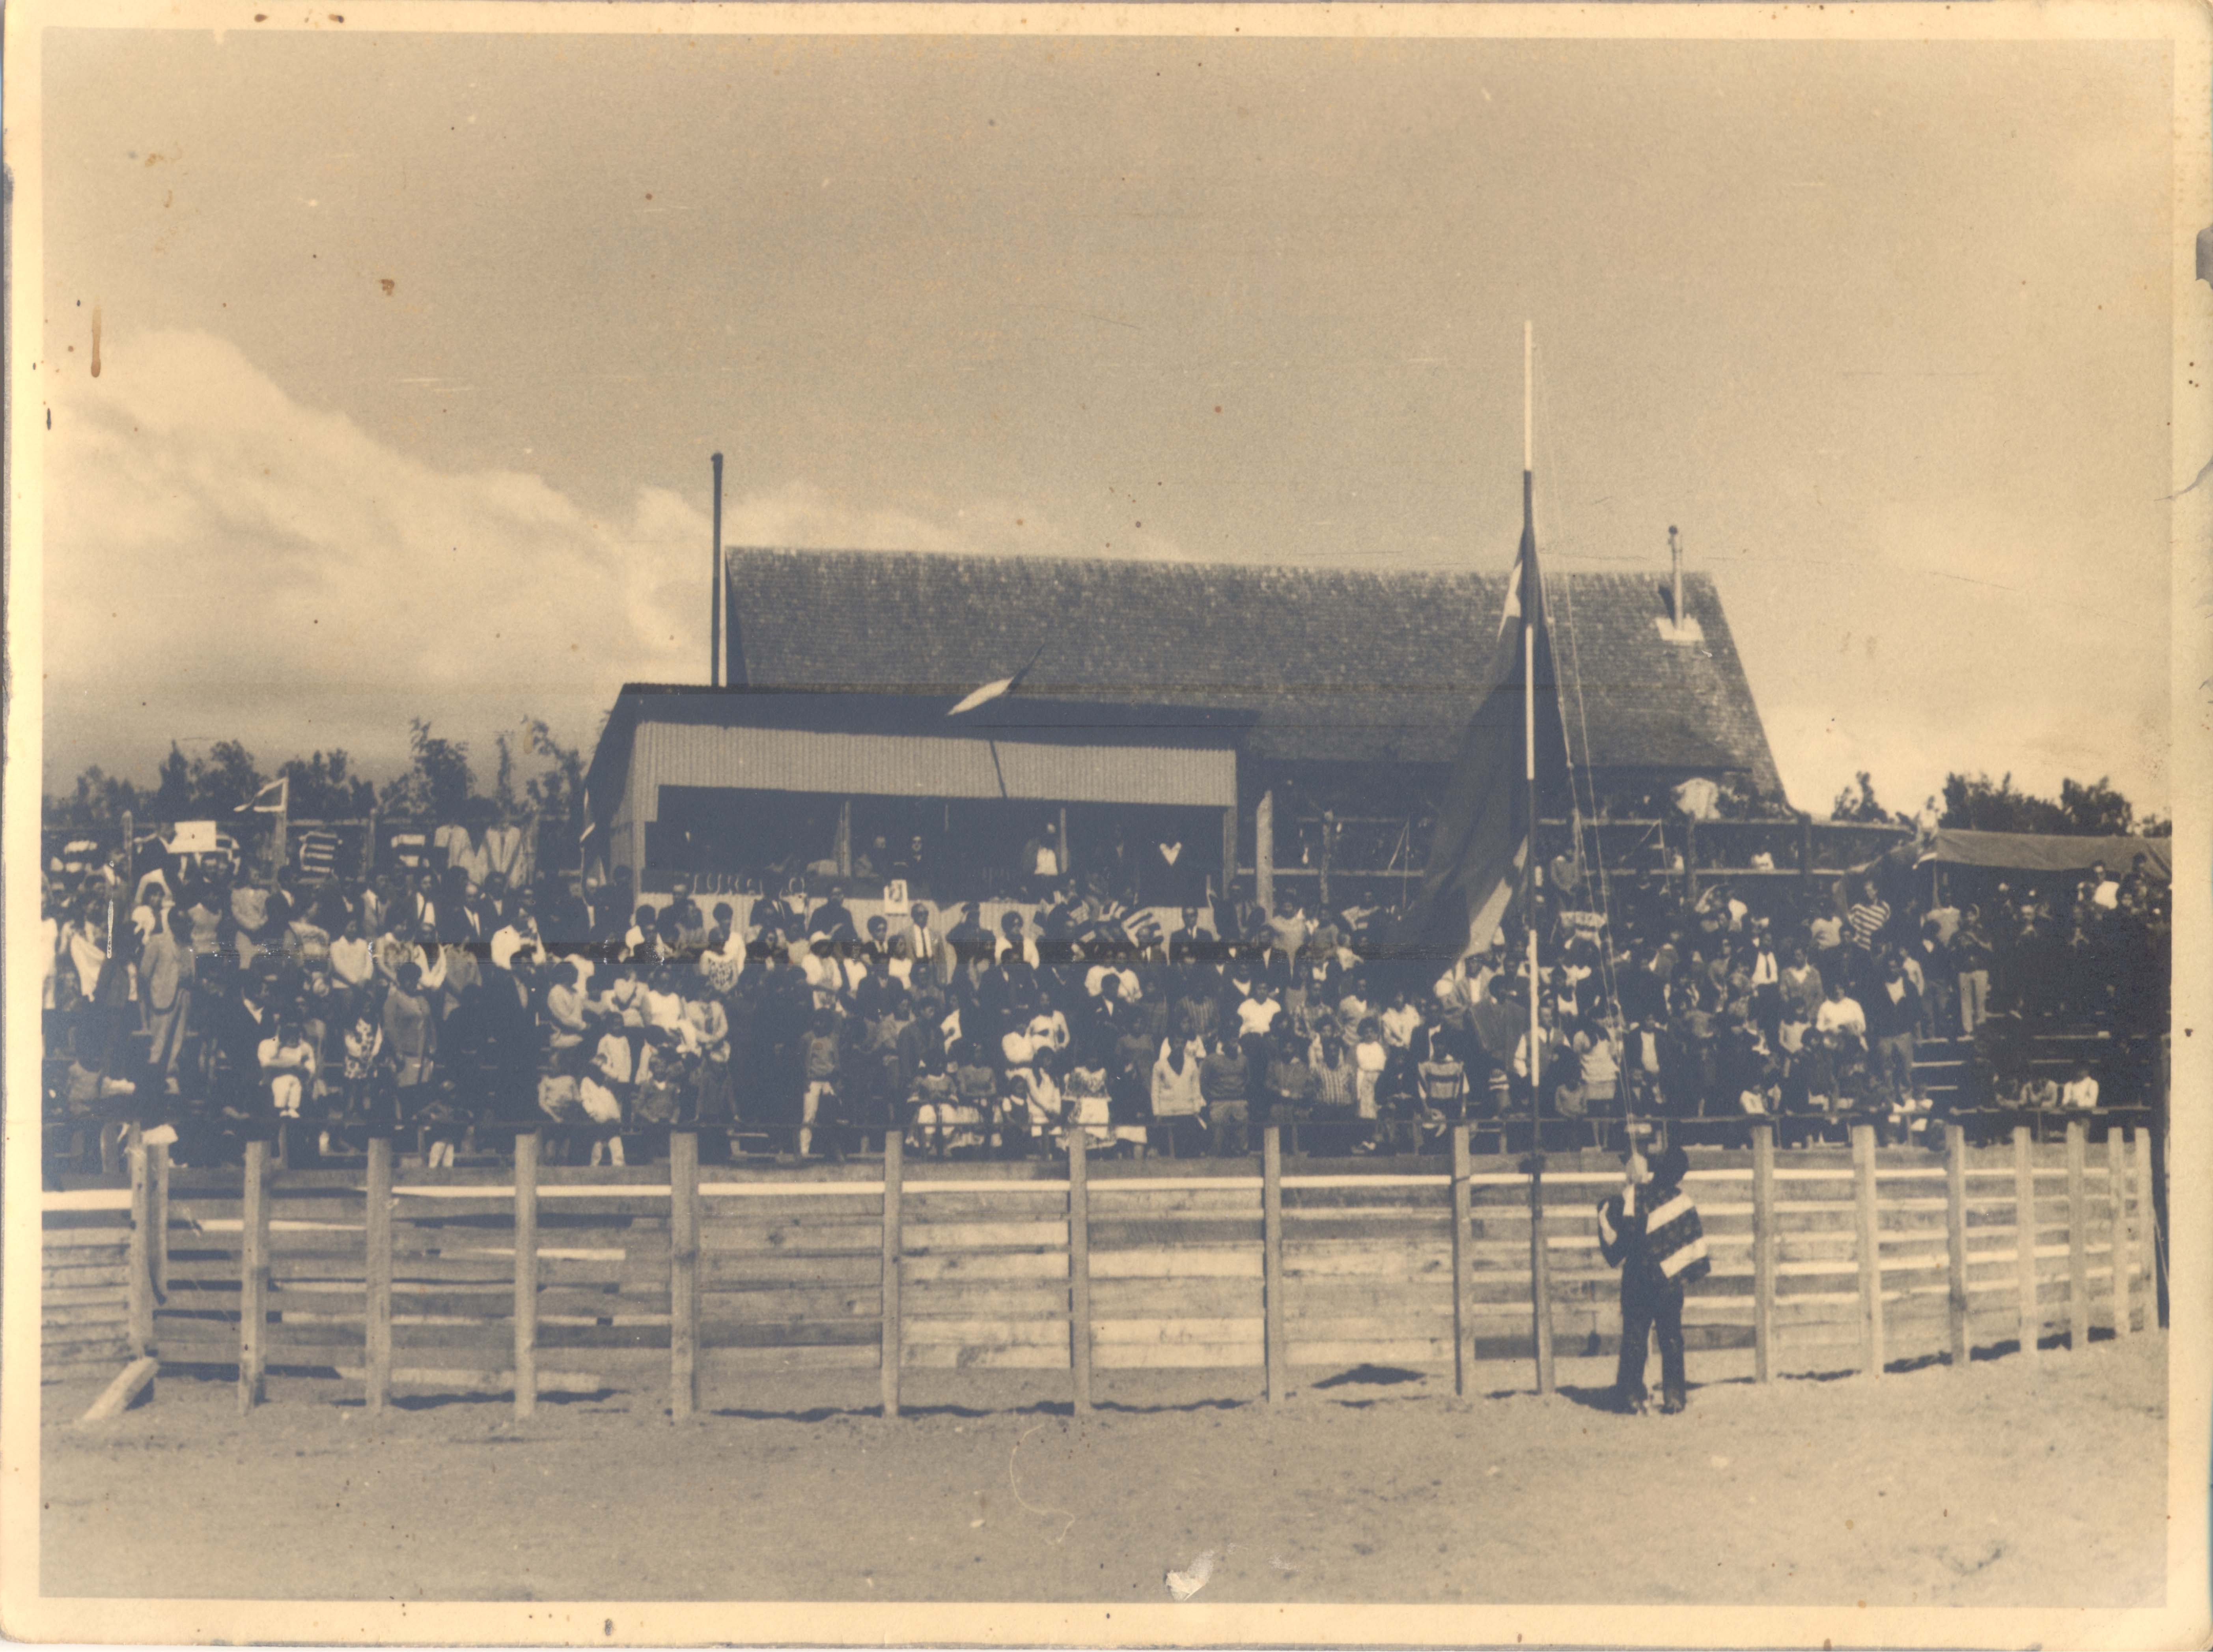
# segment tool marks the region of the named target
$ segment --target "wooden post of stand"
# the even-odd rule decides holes
[[[1075,1412],[1080,1416],[1092,1411],[1093,1327],[1089,1255],[1087,1137],[1080,1125],[1072,1130],[1069,1144],[1069,1259],[1070,1289],[1070,1350]]]
[[[882,1414],[888,1418],[899,1415],[904,1347],[901,1294],[903,1243],[903,1137],[894,1126],[887,1130],[885,1137],[881,1227],[880,1367]]]
[[[2029,1126],[2017,1125],[2013,1131],[2015,1178],[2015,1226],[2020,1350],[2033,1361],[2037,1355],[2042,1320],[2038,1299],[2036,1251],[2037,1231],[2034,1184],[2033,1145]]]
[[[2089,1344],[2091,1326],[2088,1255],[2086,1130],[2081,1119],[2069,1119],[2065,1130],[2068,1211],[2070,1351],[2081,1351]]]
[[[1254,855],[1255,879],[1255,899],[1265,916],[1274,915],[1274,863],[1273,795],[1271,789],[1263,791],[1256,804]]]
[[[143,1126],[134,1122],[128,1125],[125,1137],[126,1162],[129,1169],[131,1225],[126,1247],[126,1320],[130,1352],[135,1359],[153,1351],[153,1302],[151,1181],[148,1150],[143,1140]]]
[[[1867,1376],[1880,1377],[1886,1361],[1875,1133],[1871,1124],[1855,1124],[1850,1128],[1856,1175],[1856,1243],[1862,1335],[1862,1369]]]
[[[839,878],[850,878],[852,871],[851,825],[851,803],[850,798],[840,801],[835,833],[833,852]]]
[[[1946,1125],[1947,1188],[1948,1331],[1952,1369],[1955,1372],[1966,1372],[1971,1361],[1970,1324],[1970,1293],[1966,1209],[1966,1155],[1964,1126],[1951,1123]]]
[[[1066,804],[1058,805],[1058,817],[1057,858],[1060,878],[1066,879],[1073,876],[1072,856],[1070,851]]]
[[[388,1405],[392,1371],[393,1194],[392,1140],[387,1134],[372,1134],[367,1143],[364,1273],[366,1295],[364,1342],[365,1406],[369,1412],[381,1412]]]
[[[150,1148],[149,1234],[152,1283],[156,1299],[166,1297],[168,1283],[168,1211],[171,1163],[168,1146],[163,1143]]]
[[[1286,1390],[1288,1351],[1283,1273],[1280,1127],[1271,1123],[1263,1129],[1264,1301],[1265,1360],[1267,1400],[1270,1405],[1282,1404]]]
[[[268,1163],[268,1143],[256,1138],[246,1143],[241,1193],[241,1295],[238,1356],[238,1408],[241,1413],[250,1411],[263,1398],[265,1355],[267,1268],[266,1245],[268,1228],[266,1177]]]
[[[1225,909],[1234,898],[1234,885],[1238,871],[1240,828],[1237,807],[1233,803],[1223,810],[1222,838],[1222,868],[1220,882],[1221,899]]]
[[[1775,1370],[1774,1347],[1777,1238],[1775,1204],[1775,1127],[1771,1122],[1755,1124],[1753,1133],[1753,1313],[1755,1381],[1760,1383],[1772,1382]]]
[[[1454,1395],[1465,1397],[1472,1377],[1473,1351],[1471,1156],[1469,1125],[1460,1124],[1453,1126],[1451,1143],[1452,1163],[1451,1195]]]
[[[513,1315],[515,1412],[519,1419],[534,1415],[537,1387],[536,1341],[539,1285],[538,1234],[538,1181],[540,1137],[535,1129],[518,1131],[515,1143],[515,1266]]]
[[[669,1137],[671,1189],[670,1363],[670,1411],[673,1422],[689,1420],[698,1410],[697,1350],[699,1324],[698,1268],[699,1248],[698,1186],[698,1138],[696,1131],[674,1131]]]
[[[2126,1141],[2121,1127],[2109,1125],[2106,1135],[2109,1204],[2111,1219],[2109,1253],[2112,1272],[2112,1328],[2116,1338],[2130,1337],[2133,1330],[2131,1277],[2134,1258],[2129,1216]]]

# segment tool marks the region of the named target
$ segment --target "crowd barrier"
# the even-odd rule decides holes
[[[877,1371],[885,1413],[898,1412],[904,1372],[1012,1367],[1065,1371],[1079,1412],[1115,1371],[1168,1367],[1241,1370],[1279,1401],[1297,1379],[1363,1364],[1448,1369],[1467,1393],[1483,1361],[1537,1359],[1539,1387],[1551,1387],[1555,1354],[1611,1354],[1619,1329],[1617,1275],[1597,1252],[1595,1205],[1621,1180],[1619,1159],[1594,1152],[1549,1158],[1541,1176],[1543,1245],[1532,1246],[1532,1183],[1523,1161],[1471,1154],[1465,1126],[1439,1158],[1285,1161],[1272,1127],[1258,1160],[1090,1162],[1079,1143],[1065,1162],[905,1164],[895,1137],[882,1160],[794,1168],[700,1167],[696,1137],[677,1132],[666,1166],[541,1168],[536,1135],[519,1137],[514,1166],[395,1173],[390,1143],[373,1143],[366,1170],[277,1171],[257,1143],[241,1170],[168,1170],[163,1148],[130,1147],[131,1188],[47,1195],[46,1375],[51,1379],[129,1358],[102,1415],[145,1394],[157,1370],[235,1376],[241,1411],[262,1402],[271,1370],[323,1376],[381,1410],[401,1391],[507,1395],[527,1415],[540,1394],[636,1387],[638,1349],[664,1353],[674,1416],[741,1400],[748,1376],[813,1369]],[[1962,1369],[1974,1351],[2126,1335],[2157,1326],[2149,1133],[2112,1127],[2097,1149],[2076,1119],[2059,1143],[1975,1147],[1953,1125],[1943,1152],[1883,1148],[1860,1125],[1847,1148],[1777,1149],[1771,1125],[1756,1126],[1753,1151],[1692,1149],[1688,1186],[1704,1216],[1714,1268],[1687,1297],[1692,1347],[1751,1349],[1757,1379],[1941,1358]]]

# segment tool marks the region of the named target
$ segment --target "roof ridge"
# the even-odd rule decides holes
[[[1253,575],[1325,575],[1360,578],[1504,581],[1511,571],[1422,568],[1359,568],[1333,564],[1291,564],[1190,557],[1113,557],[1033,552],[992,552],[903,550],[732,545],[725,547],[727,555],[809,558],[847,558],[877,561],[899,560],[919,563],[982,564],[1122,570],[1139,568],[1195,570]]]

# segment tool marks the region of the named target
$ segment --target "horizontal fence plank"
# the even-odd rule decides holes
[[[1265,1344],[1259,1341],[1220,1344],[1106,1344],[1094,1347],[1092,1357],[1094,1369],[1260,1369],[1265,1364]]]
[[[1070,1356],[1064,1335],[1060,1345],[966,1345],[906,1343],[899,1361],[903,1369],[1068,1369]]]
[[[923,1314],[945,1317],[1065,1319],[1070,1310],[1070,1288],[1066,1283],[1052,1283],[936,1281],[903,1285],[902,1310],[905,1315]],[[1098,1287],[1094,1287],[1094,1302],[1099,1302]]]
[[[1069,1241],[1067,1221],[986,1222],[936,1223],[902,1220],[901,1241],[905,1253],[913,1255],[1003,1250],[1065,1249]]]

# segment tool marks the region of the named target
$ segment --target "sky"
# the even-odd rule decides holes
[[[533,715],[586,746],[621,681],[705,680],[711,451],[727,454],[726,543],[1504,570],[1518,534],[1523,320],[1536,327],[1538,527],[1552,570],[1666,568],[1667,527],[1717,583],[1791,798],[1818,811],[1862,768],[1892,806],[1911,808],[1952,770],[2010,774],[2034,791],[2106,775],[2143,808],[2168,809],[2169,86],[2165,48],[2153,45],[693,39],[231,32],[50,31],[46,49],[46,779],[52,789],[90,763],[146,782],[166,750],[241,738],[264,764],[338,745],[376,775],[397,771],[415,717],[479,752]]]

